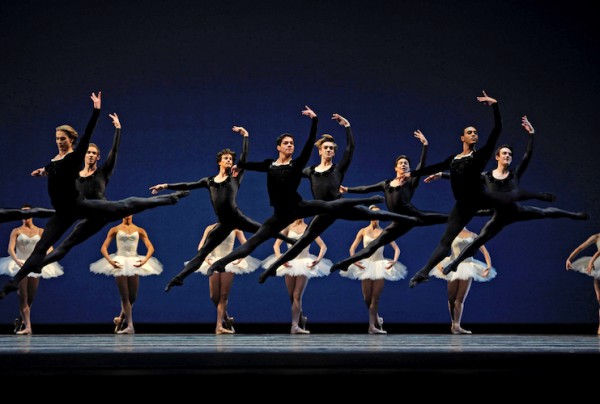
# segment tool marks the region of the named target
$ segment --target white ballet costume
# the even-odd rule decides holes
[[[487,277],[483,276],[483,272],[487,268],[487,264],[472,257],[468,257],[464,261],[460,263],[456,271],[451,272],[446,275],[436,266],[430,271],[429,275],[448,281],[461,280],[467,280],[471,278],[478,282],[487,282],[496,277],[497,273],[494,267],[490,268],[489,272]],[[441,261],[442,270],[453,260],[475,239],[472,235],[465,238],[458,236],[453,241],[451,247],[451,256]]]
[[[235,241],[235,233],[233,230],[223,242],[216,247],[205,259],[205,260],[196,272],[207,276],[208,269],[212,263],[228,255],[233,249]],[[234,264],[235,261],[226,265],[225,272],[233,273],[237,275],[247,274],[253,272],[260,266],[261,262],[258,259],[248,256],[241,260],[238,264]],[[186,261],[184,265],[188,265]]]
[[[384,246],[381,246],[369,257],[360,261],[361,265],[365,267],[363,270],[353,263],[349,266],[347,271],[340,271],[340,275],[349,279],[366,280],[373,280],[384,279],[390,281],[397,281],[405,278],[407,274],[406,266],[398,262],[394,263],[390,269],[386,269],[386,268],[392,260],[383,256]],[[368,246],[375,239],[365,235],[363,237],[363,247]]]
[[[139,239],[139,233],[136,231],[130,234],[123,231],[119,230],[116,235],[117,254],[109,254],[112,260],[121,264],[121,268],[114,268],[104,257],[90,265],[90,271],[97,274],[103,274],[109,276],[132,276],[137,275],[141,276],[158,275],[163,272],[163,266],[156,258],[152,257],[141,267],[134,266],[141,260],[144,260],[146,256],[138,255],[137,250]]]
[[[587,267],[592,257],[590,256],[585,256],[575,260],[572,264],[573,270],[584,274],[592,277],[596,279],[600,279],[600,258],[596,259],[594,262],[593,268],[591,273],[587,273]],[[600,238],[596,244],[598,249],[600,249]]]
[[[21,233],[17,236],[15,248],[17,258],[23,261],[26,261],[33,251],[36,244],[40,240],[41,236],[37,234],[31,237]],[[41,273],[29,273],[28,277],[40,277],[47,279],[57,277],[64,274],[62,266],[56,262],[44,266]],[[13,276],[21,269],[11,256],[0,258],[0,275],[6,275]]]
[[[287,262],[288,266],[282,265],[277,268],[276,275],[279,276],[284,276],[288,275],[293,276],[306,276],[307,278],[320,277],[326,276],[330,274],[330,269],[333,264],[330,260],[323,258],[318,264],[311,268],[308,265],[312,264],[318,257],[309,253],[310,244],[295,258]],[[262,261],[263,268],[269,268],[278,257],[273,254]],[[291,230],[288,233],[288,237],[296,240],[302,236],[302,233],[296,233]],[[287,248],[290,248],[289,243]]]

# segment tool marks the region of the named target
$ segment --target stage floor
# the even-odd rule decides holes
[[[575,369],[582,373],[595,374],[600,363],[600,338],[595,335],[523,335],[497,334],[475,335],[402,334],[395,335],[331,334],[290,335],[284,334],[246,334],[224,335],[201,334],[67,335],[56,334],[26,336],[0,335],[0,375],[7,375],[191,375],[233,375],[240,374],[281,375],[358,374],[362,375],[443,376],[449,377],[476,376],[561,376],[561,380]]]

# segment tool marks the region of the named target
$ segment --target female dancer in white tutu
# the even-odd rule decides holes
[[[153,256],[154,248],[145,230],[132,223],[132,215],[122,218],[122,223],[110,229],[100,251],[104,258],[91,264],[90,271],[99,274],[115,277],[121,300],[121,312],[119,316],[114,318],[115,330],[118,334],[135,334],[132,316],[132,306],[136,299],[139,287],[139,276],[159,275],[163,269],[162,264]],[[140,239],[144,242],[147,252],[145,256],[138,255],[137,250],[138,243]],[[108,254],[108,248],[114,238],[118,249],[116,254]],[[123,326],[126,321],[126,327]]]
[[[43,229],[33,224],[32,218],[28,218],[23,220],[22,226],[13,229],[10,235],[8,249],[9,257],[0,258],[0,274],[12,276],[17,273],[31,253],[43,233]],[[20,281],[18,285],[19,305],[20,317],[15,320],[15,327],[14,332],[19,335],[28,335],[32,334],[31,318],[30,317],[32,304],[36,294],[39,284],[40,276],[46,279],[57,277],[63,275],[62,267],[57,263],[52,263],[42,268],[41,273],[31,273]],[[30,205],[25,205],[21,208],[24,210],[30,209]]]
[[[591,236],[570,254],[566,261],[566,270],[572,269],[590,276],[594,279],[594,289],[599,306],[600,304],[600,233]],[[573,262],[572,261],[575,257],[585,249],[595,243],[597,250],[593,256],[585,256],[580,258]],[[600,323],[597,333],[600,335]],[[600,315],[600,309],[599,311],[599,317]]]
[[[465,302],[473,280],[480,282],[486,282],[492,279],[496,276],[496,270],[492,267],[491,256],[483,244],[479,248],[485,259],[485,263],[470,257],[466,258],[458,265],[457,270],[444,275],[444,267],[454,260],[466,247],[470,245],[477,236],[477,234],[470,231],[464,227],[451,244],[451,256],[444,259],[432,270],[429,275],[448,281],[448,306],[451,319],[451,330],[452,334],[472,334],[472,332],[461,327],[461,320]]]
[[[277,276],[285,276],[285,281],[292,306],[291,309],[292,317],[291,334],[309,334],[310,332],[305,329],[307,317],[302,313],[302,298],[309,279],[315,277],[320,277],[328,275],[332,262],[324,258],[327,248],[323,240],[318,236],[314,239],[320,249],[318,256],[309,253],[310,245],[305,248],[296,258],[285,263],[276,269]],[[296,220],[282,231],[283,234],[293,239],[299,239],[308,227],[302,218]],[[280,248],[282,241],[278,238],[274,244],[273,248],[275,253],[263,261],[262,265],[266,268],[270,267],[281,254]]]
[[[357,261],[349,266],[348,271],[341,271],[340,275],[348,278],[361,280],[361,287],[364,299],[368,309],[369,315],[369,334],[388,334],[382,329],[383,320],[378,313],[379,302],[381,294],[383,290],[385,280],[393,281],[397,281],[406,277],[407,273],[406,267],[397,261],[400,254],[400,250],[395,240],[389,243],[394,250],[394,256],[392,260],[383,257],[384,246],[379,247],[372,255],[361,261]],[[359,230],[354,241],[350,247],[349,252],[352,257],[355,253],[356,249],[361,241],[363,242],[363,247],[367,247],[372,242],[380,236],[383,231],[379,224],[379,220],[372,220],[368,226]],[[380,210],[377,206],[371,205],[370,210]]]
[[[217,272],[209,276],[209,286],[210,298],[217,310],[217,320],[215,334],[234,334],[233,322],[234,318],[229,316],[227,311],[228,299],[233,280],[235,274],[241,275],[250,273],[257,269],[261,264],[259,260],[250,256],[236,260],[226,266],[226,269],[224,273]],[[244,233],[240,229],[235,229],[205,258],[203,263],[196,272],[207,275],[207,270],[213,262],[230,253],[233,249],[236,237],[242,245],[246,240]],[[199,252],[204,245],[210,234],[217,225],[217,222],[206,227],[202,238],[198,246]]]

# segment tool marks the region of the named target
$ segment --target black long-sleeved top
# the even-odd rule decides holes
[[[450,169],[451,185],[454,196],[457,201],[468,201],[473,198],[484,192],[484,185],[481,180],[481,174],[492,155],[493,155],[496,144],[502,129],[502,121],[499,108],[498,103],[494,103],[492,107],[494,115],[494,126],[485,145],[471,154],[461,158],[456,158],[454,154],[442,162],[412,171],[410,176],[419,176],[428,175]]]
[[[318,117],[312,119],[311,129],[307,140],[298,158],[293,159],[289,164],[279,165],[274,164],[275,159],[268,159],[261,162],[246,162],[242,164],[238,164],[238,167],[253,171],[263,172],[267,172],[267,187],[271,206],[276,210],[285,210],[299,203],[303,199],[297,191],[302,177],[302,172],[309,160],[316,137]]]
[[[248,142],[248,137],[244,135],[242,153],[237,165],[240,170],[236,177],[228,176],[227,179],[221,182],[215,182],[214,177],[205,177],[195,182],[179,183],[168,184],[167,188],[174,190],[189,190],[201,188],[205,188],[209,189],[211,202],[215,213],[221,222],[226,222],[235,215],[238,208],[236,199],[239,188],[243,178],[244,172],[242,167],[247,157],[249,147]]]
[[[105,193],[107,185],[112,174],[116,163],[119,144],[120,144],[120,137],[121,129],[117,128],[114,135],[113,144],[111,149],[104,164],[100,167],[92,174],[90,176],[84,177],[79,176],[76,181],[76,185],[80,198],[89,199],[106,199]]]
[[[348,187],[347,193],[367,193],[379,191],[383,191],[385,195],[386,205],[388,210],[395,213],[414,216],[419,216],[420,212],[411,202],[414,193],[419,184],[420,180],[420,176],[413,176],[403,185],[394,187],[390,185],[393,179],[385,180],[375,184],[366,186]],[[415,171],[419,170],[425,163],[427,155],[428,146],[423,144],[420,160]]]
[[[79,176],[79,172],[83,164],[92,134],[99,116],[100,109],[94,108],[92,116],[89,121],[83,135],[74,151],[68,154],[59,160],[54,160],[44,167],[48,177],[48,191],[52,205],[57,210],[70,209],[74,208],[77,202],[79,193],[76,186],[76,181]]]
[[[509,192],[517,189],[519,185],[520,179],[527,168],[533,152],[533,134],[529,134],[529,138],[526,150],[521,161],[515,170],[510,170],[508,176],[503,179],[497,179],[493,177],[493,169],[482,174],[482,177],[488,190],[496,192]]]
[[[311,189],[314,199],[328,201],[338,199],[342,196],[340,195],[339,188],[343,181],[346,172],[350,164],[355,148],[354,138],[350,126],[346,127],[346,147],[340,163],[332,165],[328,170],[322,172],[318,172],[314,169],[318,166],[316,165],[303,169],[303,176],[308,178],[311,183]]]

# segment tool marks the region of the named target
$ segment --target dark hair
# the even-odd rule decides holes
[[[319,150],[321,146],[321,145],[326,142],[330,142],[333,143],[334,149],[335,150],[337,150],[337,145],[335,142],[334,137],[329,134],[322,134],[320,139],[315,142],[314,144]]]
[[[235,163],[236,155],[237,154],[233,151],[229,149],[224,149],[220,151],[219,151],[216,156],[217,160],[217,164],[219,164],[221,160],[223,155],[228,154],[232,156],[233,163]]]
[[[497,157],[499,154],[501,149],[503,148],[507,148],[514,154],[513,147],[507,144],[502,144],[504,145],[499,146],[496,151],[495,154]]]
[[[292,134],[288,133],[284,133],[280,135],[279,135],[276,140],[276,144],[277,146],[281,145],[282,142],[285,137],[289,137],[293,139],[294,139],[294,136]]]
[[[409,158],[407,158],[409,157],[405,155],[402,155],[398,156],[395,160],[395,162],[394,167],[395,167],[400,159],[406,159],[409,163],[409,164],[411,163]]]

